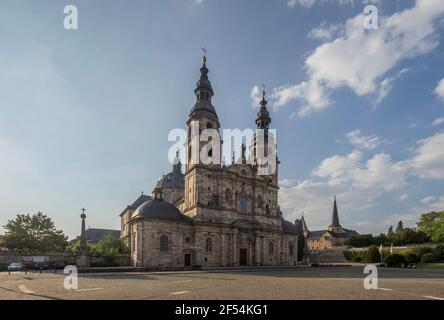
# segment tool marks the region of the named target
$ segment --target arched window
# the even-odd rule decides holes
[[[270,215],[270,208],[268,204],[266,206],[266,214],[269,215]]]
[[[270,242],[269,245],[269,254],[272,255],[274,254],[274,247],[273,242]]]
[[[212,252],[212,242],[211,238],[207,238],[206,243],[206,252],[208,253]]]
[[[243,214],[247,214],[247,197],[243,195],[241,195],[239,199],[240,199],[240,213]]]
[[[160,251],[165,252],[169,251],[169,241],[168,236],[164,235],[163,234],[160,238]]]
[[[207,129],[212,129],[213,128],[213,124],[210,122],[208,122],[207,125]]]
[[[289,255],[292,256],[294,255],[294,246],[295,245],[291,244],[289,246]]]

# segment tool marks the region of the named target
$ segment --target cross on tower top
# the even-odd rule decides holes
[[[205,66],[206,61],[207,63],[207,59],[206,55],[208,51],[207,50],[204,46],[202,49],[201,49],[203,53],[202,60]]]

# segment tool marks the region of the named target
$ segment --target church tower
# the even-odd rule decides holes
[[[272,183],[277,185],[278,179],[278,165],[279,163],[277,158],[275,138],[270,131],[271,118],[267,106],[265,86],[264,85],[262,92],[262,99],[260,102],[260,108],[255,119],[256,127],[256,133],[254,134],[250,152],[252,159],[251,163],[258,168],[266,168],[267,165],[262,158],[268,158],[274,160],[274,170],[271,171],[269,175],[272,180]]]
[[[327,229],[328,230],[337,233],[343,233],[344,231],[339,221],[339,217],[337,205],[336,197],[335,195],[334,200],[332,215],[332,221],[330,225]]]
[[[187,124],[188,128],[187,145],[187,162],[186,171],[189,171],[193,166],[201,163],[200,151],[208,144],[208,141],[200,141],[200,134],[206,129],[213,129],[219,131],[220,125],[216,111],[212,103],[212,98],[214,94],[211,82],[208,77],[209,70],[206,65],[207,61],[206,52],[204,49],[204,54],[202,58],[202,66],[200,70],[200,78],[197,83],[194,91],[196,96],[196,102],[190,112]],[[212,157],[213,150],[208,149],[208,156]],[[218,160],[212,162],[220,164],[220,151]]]
[[[221,150],[220,123],[215,109],[212,104],[212,100],[214,93],[211,82],[208,77],[206,50],[203,49],[202,65],[200,71],[200,78],[197,82],[195,90],[196,102],[190,112],[187,122],[188,132],[186,145],[187,155],[187,160],[185,178],[184,213],[192,217],[198,216],[198,209],[202,207],[213,207],[217,208],[219,204],[219,192],[217,184],[217,175],[214,176],[214,181],[210,181],[212,175],[212,171],[221,167]],[[217,151],[213,147],[215,143]],[[217,186],[212,186],[214,182]],[[213,141],[213,145],[209,142]]]

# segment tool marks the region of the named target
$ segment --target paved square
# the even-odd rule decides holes
[[[79,289],[73,291],[65,290],[63,285],[64,275],[47,272],[42,274],[31,272],[27,274],[17,273],[10,275],[4,272],[0,273],[0,299],[134,299],[138,300],[163,299],[190,299],[194,300],[205,299],[287,299],[291,300],[316,299],[444,299],[444,270],[379,269],[379,290],[365,290],[363,284],[364,275],[362,267],[328,267],[324,268],[292,268],[272,270],[247,270],[180,272],[85,274],[79,275]]]

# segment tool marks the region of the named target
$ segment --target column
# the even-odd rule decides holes
[[[261,238],[258,236],[256,236],[255,241],[255,265],[257,265],[257,266],[261,264],[261,240],[260,242]]]
[[[232,245],[233,251],[232,253],[233,265],[236,266],[239,264],[238,257],[238,248],[237,243],[238,237],[237,230],[235,230],[232,235]]]

